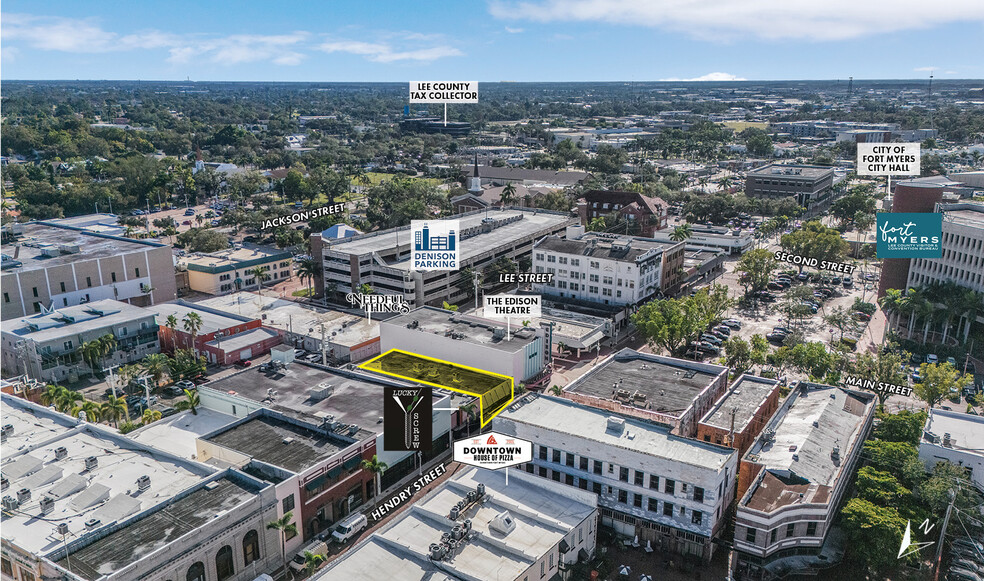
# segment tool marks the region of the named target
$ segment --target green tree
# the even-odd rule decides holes
[[[979,505],[979,497],[973,492],[975,489],[969,480],[967,468],[947,461],[939,461],[935,465],[931,476],[924,481],[917,489],[917,496],[933,513],[938,514],[945,512],[950,501],[950,495],[955,493],[954,504],[957,509]]]
[[[515,186],[512,182],[508,182],[504,187],[500,195],[500,202],[501,206],[509,206],[515,201],[516,197],[516,190]]]
[[[676,242],[682,242],[688,239],[692,236],[692,226],[688,223],[684,223],[684,224],[676,226],[670,236],[670,239]]]
[[[298,261],[298,265],[297,274],[302,281],[307,280],[308,294],[309,298],[313,296],[313,281],[321,276],[322,271],[320,261],[313,258],[303,258]]]
[[[177,236],[178,243],[191,252],[210,253],[225,249],[229,246],[228,239],[226,235],[216,230],[208,228],[191,228]]]
[[[843,339],[845,331],[852,328],[854,321],[851,313],[846,307],[840,306],[832,309],[828,314],[823,317],[824,322],[840,332],[839,339]]]
[[[699,321],[692,318],[683,299],[664,299],[651,301],[642,305],[636,313],[632,315],[632,321],[651,348],[663,348],[671,354],[677,353],[696,334],[702,329]]]
[[[141,365],[144,371],[153,379],[155,386],[155,390],[159,388],[162,380],[169,370],[169,361],[168,356],[158,353],[148,355],[144,358]]]
[[[773,253],[765,249],[754,249],[744,253],[735,266],[735,272],[741,273],[740,284],[744,287],[747,294],[765,289],[771,279],[773,273],[779,265],[775,258]]]
[[[100,410],[100,415],[103,420],[112,421],[115,427],[118,427],[120,418],[124,418],[129,422],[128,407],[124,398],[110,395],[107,402],[102,404]]]
[[[763,365],[766,363],[770,348],[767,339],[760,334],[754,334],[749,341],[751,349],[751,363],[755,365]]]
[[[280,533],[281,547],[284,575],[286,576],[287,572],[286,543],[288,538],[296,535],[298,531],[295,523],[293,523],[293,516],[292,512],[288,511],[280,518],[266,524],[267,529],[276,530]]]
[[[312,553],[309,551],[304,551],[305,570],[308,575],[312,574],[317,570],[320,565],[326,561],[325,555]]]
[[[904,442],[893,442],[878,440],[869,440],[864,443],[864,454],[873,469],[890,473],[898,479],[905,486],[911,488],[923,479],[925,474],[925,469],[922,462],[918,456],[918,450],[914,445]]]
[[[456,305],[449,303],[446,301],[442,301],[442,308],[449,311],[458,311],[459,307]]]
[[[876,201],[873,196],[874,192],[874,186],[869,184],[852,187],[848,194],[838,199],[831,204],[830,213],[844,224],[853,224],[857,215],[869,215],[875,213]]]
[[[825,226],[818,220],[807,222],[799,229],[789,234],[783,235],[780,241],[781,248],[792,254],[815,259],[819,261],[840,262],[847,254],[850,248],[849,243],[843,239],[837,230]],[[798,270],[802,271],[804,266],[800,265]]]
[[[200,399],[197,390],[184,389],[185,398],[175,404],[175,409],[182,411],[190,411],[193,415],[197,415],[197,409],[200,405]]]
[[[43,406],[53,406],[66,389],[64,386],[53,384],[47,384],[44,390],[40,395],[40,400]]]
[[[898,544],[907,523],[895,508],[878,506],[865,499],[853,498],[847,502],[840,515],[848,546],[852,548],[852,556],[875,571],[880,571],[892,566],[897,562]]]
[[[730,338],[723,343],[726,356],[726,365],[731,368],[735,376],[738,376],[745,372],[751,365],[751,347],[748,342],[739,337],[735,336]]]
[[[255,277],[256,282],[258,291],[262,289],[262,281],[268,276],[266,273],[269,267],[263,266],[258,266],[247,271],[247,272]]]
[[[184,330],[191,335],[191,342],[190,349],[197,353],[198,349],[197,342],[197,335],[203,326],[204,322],[201,316],[195,312],[189,312],[183,317],[182,322]]]
[[[920,368],[921,382],[914,384],[914,392],[917,397],[927,403],[932,408],[944,399],[952,394],[958,394],[974,380],[971,375],[962,375],[955,367],[948,363],[939,364],[922,364]]]
[[[899,385],[904,386],[908,385],[907,375],[905,371],[903,355],[898,353],[882,350],[875,355],[868,353],[859,354],[849,366],[849,370],[851,374],[862,379],[893,385]],[[888,390],[879,389],[875,391],[878,396],[881,410],[890,394]]]
[[[793,367],[804,373],[808,374],[813,381],[821,381],[834,367],[836,361],[834,356],[823,343],[817,342],[799,343],[792,347],[790,354]]]
[[[875,437],[884,441],[908,443],[912,445],[918,445],[921,439],[927,416],[925,411],[912,412],[908,410],[901,410],[895,414],[883,413],[879,415],[879,423],[874,431]]]
[[[59,393],[58,397],[55,401],[55,406],[58,411],[70,415],[74,415],[84,398],[81,393],[67,389],[66,389]]]
[[[374,475],[375,493],[375,500],[374,505],[378,503],[381,492],[381,474],[388,469],[388,465],[384,462],[380,461],[375,454],[371,459],[363,459],[361,463],[361,467]]]
[[[162,418],[162,412],[157,410],[146,409],[142,416],[142,425],[146,426]]]
[[[856,482],[857,497],[880,506],[897,506],[907,499],[912,492],[903,486],[893,475],[885,471],[880,471],[868,465],[859,470]]]

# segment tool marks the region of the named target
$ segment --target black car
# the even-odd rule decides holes
[[[772,332],[766,335],[766,338],[769,342],[779,344],[781,345],[787,337],[787,335],[783,333]]]
[[[831,284],[834,285],[840,285],[841,283],[841,278],[839,277],[835,277],[831,280]]]
[[[779,283],[777,282],[769,282],[767,286],[768,289],[771,290],[781,291],[785,289],[785,287]]]

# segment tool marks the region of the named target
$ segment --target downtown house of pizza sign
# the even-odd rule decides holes
[[[532,461],[532,442],[496,432],[490,432],[467,438],[454,442],[453,451],[453,460],[465,464],[494,470]]]

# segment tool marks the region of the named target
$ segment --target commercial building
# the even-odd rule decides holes
[[[249,248],[234,248],[212,253],[197,253],[184,256],[178,260],[179,267],[188,270],[188,282],[191,290],[212,295],[220,295],[246,289],[265,282],[273,284],[290,279],[292,275],[292,255],[289,251],[255,247]],[[263,281],[257,281],[256,269],[264,269]]]
[[[684,250],[684,259],[682,280],[680,289],[682,293],[696,287],[705,285],[724,272],[724,261],[726,254],[723,250],[703,248],[696,246],[686,246]]]
[[[688,252],[692,249],[696,250],[719,251],[723,252],[727,255],[738,255],[752,248],[756,242],[752,230],[732,230],[722,227],[691,225],[691,235],[683,241]],[[675,243],[672,231],[656,232],[650,237],[655,241],[667,244]]]
[[[584,202],[577,205],[582,226],[587,227],[593,219],[614,213],[628,221],[628,234],[644,237],[651,237],[653,233],[667,227],[668,221],[668,204],[660,198],[647,196],[637,192],[600,190],[590,190],[584,196]]]
[[[576,402],[625,415],[637,417],[671,426],[673,435],[696,437],[698,423],[726,391],[729,368],[721,366],[637,352],[630,349],[623,349],[563,388],[563,396]]]
[[[471,125],[467,122],[442,122],[441,118],[437,117],[409,117],[401,120],[399,124],[401,132],[413,133],[441,134],[459,137],[466,136],[470,133]]]
[[[260,572],[273,569],[281,560],[278,533],[264,526],[275,517],[273,487],[239,471],[216,468],[137,443],[97,424],[81,422],[19,398],[3,395],[4,414],[3,469],[4,486],[2,548],[3,578],[24,581],[40,579],[103,580],[229,579],[233,581],[250,581]]]
[[[108,299],[123,301],[138,306],[148,306],[176,299],[176,288],[172,251],[169,246],[155,242],[87,232],[80,228],[41,222],[11,225],[12,239],[6,239],[0,277],[3,299],[0,311],[4,320],[41,313],[42,309],[61,308]]]
[[[661,243],[651,239],[603,233],[581,233],[582,228],[570,228],[566,239],[559,236],[548,236],[535,243],[533,254],[533,266],[536,272],[554,274],[552,282],[533,284],[534,292],[562,299],[567,298],[607,305],[635,306],[659,294],[671,295],[680,282],[684,255],[684,244],[680,242]]]
[[[421,460],[425,464],[445,452],[449,448],[451,413],[439,409],[433,412],[431,449],[420,454],[385,450],[383,444],[383,390],[385,386],[414,387],[410,383],[357,371],[327,370],[293,361],[277,371],[263,371],[253,368],[198,387],[202,407],[239,418],[237,422],[220,428],[197,439],[197,457],[204,462],[213,458],[275,484],[282,515],[293,510],[300,535],[288,547],[288,552],[345,517],[375,495],[374,474],[361,468],[361,462],[376,456],[389,467],[380,478],[383,490],[416,471]],[[464,400],[434,389],[433,408],[457,408]]]
[[[512,470],[507,487],[505,472],[471,468],[446,480],[418,500],[412,500],[413,505],[329,565],[312,579],[319,581],[342,579],[391,579],[403,581],[439,581],[496,579],[502,581],[529,581],[564,578],[574,563],[587,561],[595,555],[598,526],[598,514],[595,495]]]
[[[728,506],[734,498],[734,482],[738,467],[738,454],[730,448],[672,435],[670,427],[619,415],[561,398],[527,394],[493,420],[493,430],[535,442],[533,461],[524,466],[527,472],[569,485],[569,491],[580,489],[597,494],[603,524],[614,529],[619,535],[634,539],[638,535],[640,544],[710,560],[714,549],[711,540],[720,534],[726,523]]]
[[[296,302],[244,291],[233,294],[210,298],[196,303],[198,307],[208,308],[235,316],[243,316],[260,321],[263,327],[277,330],[283,337],[286,344],[321,354],[323,345],[328,362],[342,363],[363,361],[379,354],[379,323],[357,314],[301,304]]]
[[[833,168],[820,166],[771,164],[746,173],[745,193],[750,197],[793,197],[802,206],[807,208],[827,198],[832,192],[834,172]]]
[[[919,457],[925,464],[928,471],[932,470],[938,462],[947,461],[960,466],[967,470],[970,479],[976,487],[984,491],[984,450],[980,447],[981,436],[984,432],[984,420],[980,416],[952,411],[930,408],[927,420],[919,446]]]
[[[361,235],[339,241],[325,240],[316,235],[311,237],[313,255],[324,257],[323,278],[316,281],[318,293],[323,293],[326,286],[343,293],[356,289],[362,284],[369,284],[377,293],[402,295],[411,306],[440,305],[444,300],[453,303],[462,300],[473,291],[469,281],[461,281],[461,270],[471,268],[480,272],[498,259],[518,260],[530,255],[534,242],[544,236],[563,233],[575,220],[565,213],[512,207],[457,215],[452,218],[461,221],[458,236],[458,271],[411,271],[411,231],[409,226]]]
[[[496,321],[449,311],[433,307],[420,307],[408,313],[390,318],[380,323],[380,347],[382,353],[397,349],[461,365],[512,377],[515,385],[534,383],[543,378],[549,348],[548,333],[541,327],[522,326],[521,321],[517,319],[508,333],[505,321]]]
[[[507,167],[483,166],[476,166],[482,186],[503,186],[509,183],[519,185],[561,188],[582,185],[592,176],[589,172],[530,169]],[[472,168],[462,169],[462,177],[470,177],[475,173]]]
[[[984,293],[984,203],[957,203],[955,204],[938,204],[935,209],[943,214],[942,258],[937,259],[923,258],[911,259],[905,288],[943,281],[951,281],[962,287]]]
[[[91,367],[83,358],[80,349],[83,343],[109,335],[114,336],[115,342],[111,352],[100,360],[104,367],[133,363],[150,354],[161,351],[154,311],[113,300],[101,300],[76,306],[70,306],[5,322],[0,335],[2,369],[9,375],[27,375],[33,378],[54,382],[77,381],[79,376],[91,373]]]
[[[793,570],[803,574],[814,567],[829,565],[829,558],[823,554],[823,546],[844,494],[850,484],[866,438],[873,421],[877,398],[874,393],[799,382],[770,420],[763,432],[743,457],[740,468],[740,481],[749,485],[739,501],[736,516],[734,547],[738,553],[737,569],[743,578],[759,579],[782,575]]]
[[[896,185],[891,201],[891,212],[896,213],[924,213],[933,212],[935,208],[943,199],[944,188],[941,184],[930,181],[917,179],[900,182]],[[906,289],[911,259],[907,258],[884,258],[879,282],[878,293],[879,298],[885,296],[888,289]]]
[[[265,354],[274,346],[281,343],[282,339],[276,330],[262,328],[259,318],[253,318],[227,313],[198,304],[188,303],[180,299],[175,303],[165,303],[156,307],[162,351],[170,352],[176,349],[193,349],[205,357],[210,364],[228,365]],[[201,324],[193,336],[186,326],[186,320],[192,312],[200,319]],[[176,325],[173,329],[168,326],[169,317],[173,317]]]
[[[561,345],[577,353],[578,358],[582,351],[597,350],[605,338],[612,336],[613,324],[609,319],[568,311],[553,308],[541,307],[541,316],[534,316],[528,317],[531,328],[544,327],[549,328],[548,336],[551,342],[551,347],[555,346],[559,349]],[[484,306],[470,312],[480,317],[484,316]]]

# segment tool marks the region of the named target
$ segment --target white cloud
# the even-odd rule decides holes
[[[2,38],[5,43],[12,41],[20,41],[32,48],[43,50],[79,53],[98,53],[136,49],[145,49],[166,47],[175,43],[177,39],[174,35],[152,30],[123,36],[103,29],[91,19],[80,20],[56,17],[43,17],[21,14],[3,14],[2,19]]]
[[[984,3],[979,0],[951,0],[933,3],[922,0],[827,0],[823,2],[810,0],[634,0],[493,0],[489,9],[493,16],[506,20],[529,20],[541,22],[601,22],[652,27],[680,32],[706,40],[732,40],[750,37],[768,40],[801,40],[824,41],[840,40],[896,31],[921,29],[952,22],[984,22]]]
[[[712,81],[716,82],[727,81],[743,81],[747,79],[728,73],[720,72],[713,72],[694,78],[668,78],[660,79],[660,81],[669,82],[691,82]]]
[[[447,57],[463,56],[463,52],[456,48],[444,45],[416,49],[398,50],[388,43],[370,43],[362,41],[344,40],[328,41],[319,46],[320,50],[330,53],[340,52],[363,56],[372,62],[387,63],[402,61],[410,61],[427,62]]]
[[[955,75],[959,74],[958,71],[954,70],[948,70],[943,72],[943,74],[950,75]]]
[[[931,72],[935,70],[939,67],[927,66],[923,66],[925,67],[918,67],[913,69],[913,71],[918,72]]]
[[[512,34],[518,34],[524,32],[524,28],[515,28],[507,26],[506,25],[505,30],[506,32]]]

